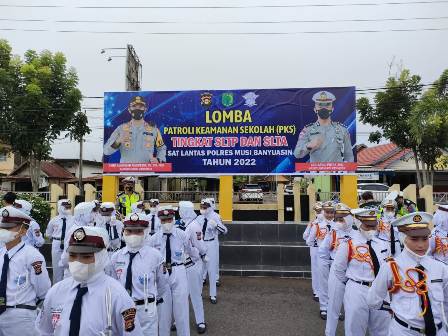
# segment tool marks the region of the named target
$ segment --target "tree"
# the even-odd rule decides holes
[[[91,130],[88,124],[88,120],[87,115],[83,112],[80,111],[75,114],[70,126],[70,138],[79,142],[80,146],[79,170],[79,188],[82,196],[83,194],[82,176],[83,174],[82,170],[83,166],[83,144],[85,135],[90,134]]]
[[[445,71],[433,87],[428,90],[422,95],[423,86],[420,82],[420,76],[410,74],[409,70],[405,69],[396,77],[388,77],[385,90],[376,94],[374,98],[374,105],[365,97],[358,99],[357,106],[361,121],[378,127],[382,130],[370,134],[369,141],[377,143],[384,137],[403,149],[408,148],[412,150],[415,159],[417,182],[419,187],[428,184],[432,184],[435,166],[441,162],[438,158],[442,155],[442,150],[448,146],[448,123],[447,96],[448,71]]]
[[[41,161],[48,159],[51,151],[51,145],[62,131],[69,129],[76,112],[80,110],[82,96],[78,87],[78,78],[74,68],[67,68],[67,60],[61,52],[52,53],[46,50],[39,53],[29,49],[24,56],[24,60],[11,54],[11,48],[6,40],[0,40],[0,140],[10,145],[11,150],[30,160],[30,174],[33,191],[38,191]]]

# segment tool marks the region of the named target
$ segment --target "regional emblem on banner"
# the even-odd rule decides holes
[[[249,92],[242,96],[245,100],[245,106],[252,107],[257,105],[256,100],[259,96],[254,92]]]
[[[212,94],[208,92],[205,92],[201,94],[201,105],[205,107],[210,107],[212,103]]]
[[[234,104],[234,98],[233,93],[223,93],[221,98],[222,104],[223,106],[228,107]]]

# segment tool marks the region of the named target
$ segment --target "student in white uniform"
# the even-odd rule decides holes
[[[13,206],[32,218],[30,223],[29,228],[26,234],[22,239],[25,243],[34,247],[38,248],[42,247],[45,241],[40,229],[40,226],[31,216],[32,205],[30,202],[23,200],[16,200]]]

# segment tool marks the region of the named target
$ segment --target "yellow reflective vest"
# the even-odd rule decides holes
[[[118,200],[119,208],[119,212],[123,214],[125,216],[131,213],[132,211],[131,205],[132,207],[132,205],[140,200],[140,196],[138,193],[134,192],[130,196],[123,192],[117,196]]]

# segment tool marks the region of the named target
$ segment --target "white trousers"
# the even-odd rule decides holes
[[[391,315],[385,311],[369,308],[366,301],[367,294],[369,287],[357,283],[350,280],[347,281],[344,297],[345,319],[345,336],[365,336],[368,329],[369,335],[380,336],[387,336],[391,319]]]
[[[185,267],[183,266],[174,266],[172,269],[172,273],[169,277],[168,283],[169,285],[163,297],[164,302],[158,306],[159,320],[159,336],[169,336],[172,323],[172,318],[174,315],[178,336],[190,336],[189,315],[188,288],[187,277]]]
[[[62,280],[63,280],[64,276],[64,268],[59,265],[59,264],[63,250],[60,247],[61,241],[57,240],[53,240],[52,243],[52,249],[51,253],[52,257],[52,261],[53,281],[53,285]]]
[[[216,297],[217,295],[216,279],[216,275],[219,269],[218,261],[219,251],[219,243],[216,239],[212,241],[204,241],[206,245],[207,249],[207,254],[208,262],[204,263],[204,268],[206,269],[209,279],[209,296],[213,296]]]
[[[0,315],[0,336],[34,336],[39,334],[35,327],[35,323],[37,316],[36,310],[31,310],[15,308],[8,308],[4,313]]]
[[[310,249],[311,270],[312,284],[313,294],[315,294],[319,295],[319,285],[318,280],[319,276],[318,273],[317,260],[318,256],[317,251],[318,251],[318,247],[311,246]]]
[[[203,282],[202,277],[203,263],[201,259],[194,264],[186,269],[188,282],[189,292],[190,299],[192,304],[195,317],[196,324],[205,323],[203,302],[202,298],[202,294]]]
[[[327,310],[328,300],[328,279],[330,270],[330,266],[329,261],[323,259],[318,257],[318,268],[319,274],[318,278],[319,284],[319,301],[320,309],[321,311],[325,311]]]
[[[332,264],[330,271],[328,281],[328,299],[327,316],[325,334],[327,336],[332,336],[336,335],[337,325],[338,327],[339,316],[343,302],[345,289],[345,284],[336,277],[334,273],[334,268]]]
[[[136,306],[137,312],[137,317],[141,327],[143,336],[158,336],[158,323],[157,308],[155,307],[155,303],[151,303],[153,304],[149,304],[148,311],[145,311],[145,306],[143,305]]]
[[[422,334],[416,331],[411,330],[404,327],[399,324],[394,320],[396,319],[392,319],[392,320],[389,327],[389,336],[421,336]],[[443,326],[437,333],[436,335],[439,336],[445,336],[448,334]]]

